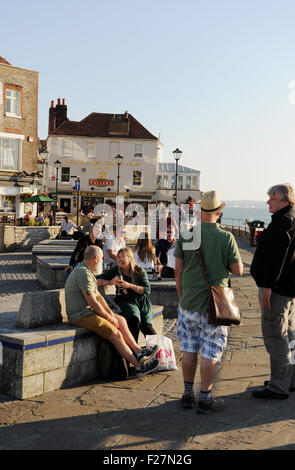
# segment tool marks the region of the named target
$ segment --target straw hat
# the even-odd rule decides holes
[[[221,211],[225,206],[225,203],[221,201],[216,191],[212,190],[213,191],[209,191],[202,194],[201,199],[201,200],[197,202],[201,204],[201,210],[204,212],[212,213],[217,211]]]

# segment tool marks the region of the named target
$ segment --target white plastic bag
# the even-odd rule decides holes
[[[172,340],[166,336],[160,335],[146,335],[146,342],[147,346],[153,346],[157,344],[160,347],[156,356],[159,361],[159,365],[156,371],[171,370],[177,370],[175,355]]]

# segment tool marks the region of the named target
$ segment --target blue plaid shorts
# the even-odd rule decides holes
[[[227,344],[228,328],[227,326],[216,326],[208,324],[208,318],[207,313],[192,312],[182,309],[179,304],[178,313],[177,335],[179,342],[181,351],[186,352],[200,353],[202,357],[213,360],[221,361],[222,356]]]

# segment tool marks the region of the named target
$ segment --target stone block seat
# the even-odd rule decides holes
[[[32,262],[31,267],[32,271],[36,271],[37,261],[37,256],[65,257],[70,258],[75,248],[77,241],[75,245],[71,244],[41,244],[35,245],[32,249]]]
[[[70,257],[72,256],[57,256],[52,255],[50,256],[37,256],[36,265],[36,272],[37,278],[41,285],[50,290],[59,289],[64,288],[64,284],[65,268],[69,265]]]
[[[10,321],[7,314],[4,321],[0,321],[0,344],[2,351],[2,364],[0,368],[0,393],[19,399],[24,399],[76,384],[99,377],[99,372],[97,355],[100,338],[95,334],[84,328],[80,328],[69,325],[65,312],[65,303],[64,290],[24,293],[17,317],[12,316]],[[154,317],[153,322],[155,329],[161,335],[163,331],[163,306],[153,305],[153,311]],[[144,346],[145,340],[141,334],[139,344]]]

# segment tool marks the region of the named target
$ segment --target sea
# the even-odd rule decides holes
[[[241,225],[245,223],[246,219],[251,222],[251,221],[258,220],[264,222],[267,226],[271,221],[271,214],[269,213],[268,206],[266,203],[258,201],[259,202],[253,201],[225,201],[226,205],[223,210],[222,220],[229,219],[232,221],[240,221],[240,223],[234,223],[234,225]]]

